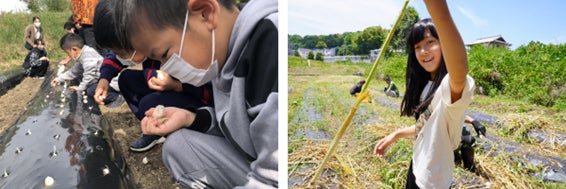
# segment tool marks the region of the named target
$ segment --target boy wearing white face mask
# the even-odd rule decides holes
[[[149,0],[118,0],[116,11],[118,33],[126,43],[130,43],[136,50],[165,63],[161,69],[184,82],[188,82],[197,86],[208,81],[212,81],[215,107],[211,108],[200,108],[196,112],[170,107],[164,108],[163,117],[168,119],[162,123],[154,116],[154,109],[149,110],[142,122],[142,131],[146,134],[168,135],[163,148],[163,161],[176,180],[187,188],[278,188],[278,182],[278,99],[278,58],[277,54],[278,34],[278,2],[274,0],[252,0],[240,11],[233,0],[171,0],[167,1]]]
[[[113,10],[115,1],[111,0],[101,0],[97,5],[94,17],[94,30],[96,42],[102,47],[112,50],[105,58],[100,69],[100,78],[95,93],[95,100],[100,104],[104,104],[103,100],[107,97],[108,91],[115,90],[121,92],[129,107],[137,118],[141,120],[147,110],[158,105],[171,106],[193,110],[207,105],[212,107],[212,91],[210,83],[200,87],[195,87],[189,84],[182,83],[178,80],[173,78],[164,72],[160,71],[161,62],[155,60],[149,59],[144,55],[136,51],[130,46],[121,44],[118,39],[114,30],[108,28],[114,28],[114,17]],[[130,150],[137,152],[149,151],[152,147],[164,140],[161,136],[155,135],[142,135],[140,138],[130,144]],[[125,67],[142,64],[143,70],[124,69]]]

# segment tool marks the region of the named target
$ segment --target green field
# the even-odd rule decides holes
[[[42,27],[44,31],[44,37],[48,54],[48,57],[51,61],[51,63],[57,62],[64,58],[65,54],[59,47],[59,40],[65,33],[63,26],[71,14],[70,10],[63,12],[51,12],[29,13],[8,13],[0,14],[0,45],[0,72],[21,66],[28,51],[24,46],[24,30],[32,21],[32,16],[38,16],[41,20]]]
[[[288,118],[289,188],[402,188],[411,157],[413,138],[402,139],[390,147],[385,157],[380,159],[372,155],[374,145],[378,140],[397,129],[414,124],[414,119],[399,116],[400,98],[386,97],[382,91],[387,84],[379,78],[385,75],[391,75],[404,95],[404,82],[398,73],[391,74],[391,67],[398,67],[404,72],[404,65],[387,65],[400,64],[398,58],[390,58],[378,68],[377,76],[368,87],[373,103],[362,103],[357,109],[357,113],[322,175],[317,185],[310,185],[308,181],[312,178],[314,171],[323,158],[330,142],[343,122],[355,99],[349,93],[350,88],[358,81],[366,78],[371,65],[363,63],[325,63],[312,60],[308,61],[295,57],[289,57],[289,82]],[[528,136],[530,131],[540,130],[546,133],[566,133],[563,126],[566,121],[566,112],[499,95],[495,97],[476,95],[469,110],[497,117],[498,121],[486,125],[488,137],[479,139],[477,144],[482,147],[476,149],[476,162],[481,173],[477,175],[458,167],[455,176],[455,188],[470,188],[474,186],[498,188],[564,188],[566,184],[559,184],[551,182],[544,182],[542,177],[534,174],[548,170],[547,165],[530,165],[526,159],[517,158],[528,154],[543,158],[548,158],[548,162],[562,165],[566,160],[554,162],[551,157],[566,157],[566,148],[551,142],[540,142]],[[514,152],[500,151],[505,147],[516,150]],[[353,75],[359,71],[364,72],[364,77]],[[491,146],[490,150],[482,146]],[[507,183],[514,183],[511,187]]]

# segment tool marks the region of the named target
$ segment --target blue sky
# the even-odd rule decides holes
[[[505,40],[512,44],[511,48],[514,49],[531,41],[559,44],[566,43],[566,1],[560,0],[549,0],[533,1],[521,0],[517,1],[505,0],[488,1],[484,0],[448,0],[448,6],[465,43],[469,43],[479,38],[498,35],[502,35]],[[288,0],[288,34],[311,35],[341,33],[349,31],[360,31],[367,27],[378,25],[389,29],[397,17],[405,0],[381,0],[377,1],[365,0],[351,0],[347,1],[329,0]],[[413,0],[408,5],[415,7],[421,18],[430,17],[422,0]]]
[[[461,33],[465,43],[469,43],[479,38],[497,35],[502,35],[504,39],[512,44],[511,48],[514,49],[531,41],[540,41],[544,43],[566,43],[566,0],[548,0],[534,1],[520,0],[516,1],[508,0],[497,0],[493,1],[481,0],[447,0],[453,17]],[[404,0],[351,0],[347,1],[331,0],[288,0],[288,34],[312,35],[342,33],[349,31],[360,31],[370,26],[378,25],[389,29],[398,15]],[[25,9],[25,4],[18,0],[3,0],[0,4],[0,11],[20,10]],[[412,0],[409,5],[415,7],[421,18],[430,17],[422,0]]]

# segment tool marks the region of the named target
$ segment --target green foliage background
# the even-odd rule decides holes
[[[58,12],[70,10],[70,4],[69,0],[20,0],[27,3],[27,7],[31,12],[36,13],[42,11],[56,11]]]
[[[476,78],[477,85],[483,87],[486,94],[490,96],[503,95],[507,96],[520,100],[525,100],[532,103],[549,107],[555,107],[561,110],[566,109],[566,44],[557,45],[549,44],[543,44],[539,42],[532,42],[527,45],[522,46],[513,51],[498,48],[494,49],[486,49],[482,47],[476,47],[471,50],[469,55],[470,67],[470,74]]]
[[[345,32],[341,34],[319,35],[307,35],[303,37],[299,35],[288,35],[289,39],[289,49],[306,48],[312,49],[317,48],[337,48],[337,55],[367,55],[370,50],[381,48],[382,45],[390,30],[391,29],[386,29],[379,26],[374,26],[363,29],[363,31],[349,32]],[[420,20],[418,13],[414,7],[409,6],[406,11],[399,25],[394,34],[389,51],[396,50],[405,51],[405,44],[408,33],[414,24]]]
[[[548,107],[552,107],[559,111],[566,110],[566,44],[555,45],[553,44],[543,44],[539,42],[532,42],[527,45],[519,47],[515,50],[510,50],[502,48],[493,48],[487,49],[481,46],[476,46],[470,49],[468,54],[469,68],[469,75],[475,79],[477,92],[491,97],[504,96],[514,99]],[[399,54],[395,54],[390,57],[387,57],[384,62],[380,64],[377,70],[376,78],[379,79],[386,75],[390,76],[397,83],[405,83],[406,59],[406,55]],[[365,75],[369,74],[369,69],[367,69]]]
[[[315,59],[315,60],[322,61],[324,61],[323,56],[323,54],[319,52],[317,54],[316,52]]]
[[[521,46],[515,50],[511,50],[503,48],[493,48],[487,49],[482,46],[475,46],[470,49],[468,53],[469,69],[469,75],[475,78],[477,93],[493,97],[501,96],[523,101],[542,106],[551,107],[559,111],[566,110],[566,44],[554,45],[556,44],[543,44],[539,42],[532,42],[527,45]],[[386,76],[390,76],[398,85],[405,86],[405,78],[407,55],[403,53],[392,53],[379,63],[374,79],[379,80]],[[371,64],[365,64],[368,68],[364,70],[364,75],[369,75]],[[314,59],[313,55],[310,59]]]

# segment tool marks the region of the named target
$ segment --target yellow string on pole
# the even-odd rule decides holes
[[[369,95],[366,91],[367,87],[369,84],[375,73],[378,63],[382,59],[383,55],[386,51],[389,44],[393,36],[393,34],[399,23],[404,14],[404,12],[410,0],[405,0],[403,7],[395,23],[389,33],[382,47],[377,59],[375,61],[367,78],[365,83],[362,88],[362,89],[348,115],[330,145],[324,158],[322,162],[317,169],[311,181],[311,184],[315,184],[319,177],[322,171],[324,166],[327,162],[331,156],[335,149],[339,141],[349,126],[354,115],[357,110],[357,108],[362,100]]]

